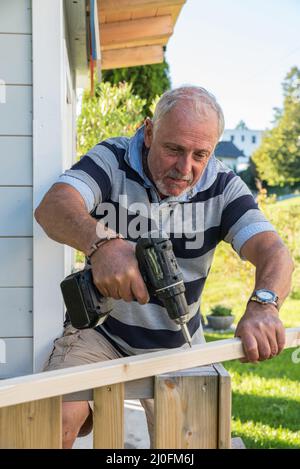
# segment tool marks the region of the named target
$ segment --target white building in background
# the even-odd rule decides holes
[[[222,139],[222,141],[230,141],[240,150],[244,153],[245,157],[249,159],[256,149],[260,146],[263,134],[263,130],[255,130],[249,129],[243,121],[240,122],[235,129],[225,129]]]

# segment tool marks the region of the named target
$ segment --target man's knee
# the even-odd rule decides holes
[[[63,402],[62,411],[62,422],[63,444],[63,448],[71,448],[74,442],[78,435],[83,436],[87,434],[91,431],[92,427],[92,422],[91,413],[89,405],[87,401],[78,401],[76,402]]]

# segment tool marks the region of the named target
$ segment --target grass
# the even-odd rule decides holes
[[[238,436],[242,438],[247,448],[300,448],[300,364],[293,363],[291,355],[294,349],[289,349],[282,352],[279,356],[268,361],[257,364],[243,364],[238,361],[225,362],[224,365],[232,377],[232,430],[233,436]],[[247,263],[241,261],[228,245],[222,243],[217,250],[212,268],[202,297],[202,312],[205,316],[215,304],[221,304],[231,307],[236,317],[235,325],[243,314],[246,303],[253,288],[254,268]],[[293,277],[292,291],[282,307],[280,315],[285,327],[295,327],[300,325],[300,198],[295,198],[282,201],[267,207],[271,220],[289,246],[296,264],[296,268]],[[207,341],[232,337],[234,334],[215,334],[206,334]],[[293,229],[293,237],[289,232],[291,225]]]
[[[300,375],[300,363],[296,364],[291,360],[292,350],[287,349],[274,359],[256,364],[243,364],[236,360],[225,362],[224,365],[230,374],[232,382],[232,436],[238,436],[242,438],[247,448],[300,448],[300,391],[299,387]],[[206,340],[210,341],[222,338],[230,338],[233,334],[206,334]]]

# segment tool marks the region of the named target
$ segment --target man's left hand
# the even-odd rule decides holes
[[[277,355],[283,350],[285,343],[285,330],[283,325],[278,316],[278,312],[275,306],[271,305],[263,305],[249,302],[245,313],[239,322],[236,329],[235,336],[241,338],[246,358],[240,360],[243,362],[254,362],[254,363],[272,358]]]

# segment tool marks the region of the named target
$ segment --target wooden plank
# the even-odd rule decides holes
[[[6,84],[32,84],[32,44],[31,35],[7,34],[0,34],[0,78],[5,81]]]
[[[172,19],[170,15],[166,15],[164,16],[149,18],[145,18],[127,21],[108,23],[101,25],[100,32],[100,42],[102,47],[109,48],[122,48],[126,44],[127,47],[131,46],[131,47],[135,46],[137,42],[143,45],[147,45],[149,40],[159,37],[171,36],[172,32]]]
[[[132,16],[131,12],[127,10],[122,10],[124,11],[111,12],[107,12],[105,16],[105,21],[102,21],[100,17],[99,18],[100,29],[102,28],[104,24],[119,21],[123,21],[130,20]]]
[[[152,376],[137,380],[129,381],[125,383],[125,399],[131,400],[136,399],[149,399],[154,398],[154,377]],[[69,394],[63,396],[63,400],[66,401],[93,400],[93,389],[82,391]],[[206,373],[206,374],[210,372],[214,375],[217,373],[210,367],[206,367],[204,366],[200,368],[194,368],[186,370],[177,371],[178,376],[180,373],[184,374],[188,371],[191,375],[192,371],[201,369],[201,372]],[[199,371],[196,372],[199,374]]]
[[[61,419],[61,397],[52,397],[54,398],[45,399],[0,409],[0,449],[60,449],[62,444]]]
[[[2,336],[0,339],[0,379],[3,380],[17,376],[21,376],[28,375],[32,373],[32,355],[33,349],[32,338],[6,338]]]
[[[97,0],[99,16],[108,14],[110,12],[121,12],[125,10],[129,10],[130,12],[134,12],[150,8],[154,8],[165,7],[172,8],[177,5],[182,6],[186,0]]]
[[[32,287],[33,283],[32,274],[32,238],[0,238],[0,257],[1,261],[0,278],[0,287]]]
[[[100,388],[94,389],[94,421],[93,444],[94,449],[124,449],[124,383],[119,383],[109,386],[105,386]]]
[[[134,41],[134,48],[153,45],[158,45],[162,46],[166,45],[170,37],[170,35],[161,35],[163,36],[158,36],[154,38],[150,38],[146,39],[142,38]],[[101,45],[101,50],[102,56],[104,52],[109,52],[116,49],[124,51],[125,50],[132,47],[133,43],[127,42],[129,43],[125,42],[121,44],[111,45],[105,46]]]
[[[130,381],[167,372],[175,371],[186,368],[227,361],[245,357],[240,339],[234,338],[215,341],[205,344],[195,345],[190,349],[178,349],[149,353],[98,363],[79,366],[36,374],[29,377],[23,377],[6,380],[0,384],[0,407],[53,396],[66,394],[92,388]],[[300,328],[286,329],[286,341],[285,348],[296,347],[300,345]]]
[[[33,331],[32,329],[33,325],[32,302],[32,288],[0,288],[0,306],[1,304],[0,313],[1,335],[4,337],[29,337],[33,335]]]
[[[125,49],[119,49],[107,51],[103,51],[102,56],[101,66],[103,70],[107,69],[125,67],[135,66],[156,63],[162,63],[164,56],[162,47],[158,45],[154,45],[152,46],[137,47]]]
[[[227,449],[231,448],[231,379],[229,374],[224,367],[220,364],[215,364],[214,367],[217,372],[219,377],[218,382],[218,446],[216,446],[220,449]]]
[[[1,166],[0,177],[0,185],[32,185],[32,137],[1,136],[0,137],[0,162]]]
[[[0,5],[0,32],[5,33],[10,33],[31,34],[31,0],[1,0]]]
[[[32,135],[32,86],[10,86],[6,86],[6,102],[0,105],[0,135]]]
[[[218,420],[218,374],[214,371],[207,374],[195,369],[190,375],[186,370],[184,373],[170,373],[155,377],[155,418],[154,447],[158,449],[165,449],[169,448],[180,449],[197,449],[195,448],[212,449],[217,448]]]
[[[32,236],[33,229],[32,226],[32,187],[0,187],[0,236]]]

